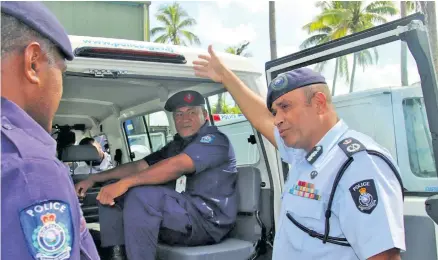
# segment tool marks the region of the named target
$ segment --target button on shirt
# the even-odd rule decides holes
[[[2,213],[1,226],[2,242],[1,259],[37,259],[58,259],[62,254],[67,259],[100,259],[91,236],[86,226],[72,182],[67,169],[55,156],[56,152],[56,143],[47,132],[19,107],[14,103],[2,97],[1,157],[1,177]]]
[[[196,135],[188,139],[183,139],[178,136],[161,150],[143,158],[151,165],[164,159],[183,153],[187,154],[193,161],[196,169],[194,173],[186,175],[186,191],[181,193],[186,196],[200,212],[202,216],[206,219],[205,228],[214,239],[218,241],[228,232],[236,220],[237,212],[237,197],[236,190],[237,172],[235,154],[229,139],[214,126],[204,124]]]
[[[286,147],[276,128],[275,136],[282,159],[290,165],[290,171],[284,189],[279,220],[279,227],[275,237],[273,260],[288,259],[366,259],[377,254],[395,247],[405,251],[403,215],[403,203],[401,187],[395,175],[387,164],[381,158],[371,155],[364,151],[359,152],[353,155],[354,160],[345,172],[338,185],[333,202],[329,236],[346,238],[351,247],[347,247],[329,243],[323,244],[321,240],[310,236],[294,225],[286,216],[288,212],[302,225],[323,235],[325,228],[325,212],[335,177],[342,165],[348,158],[337,143],[345,138],[350,137],[360,141],[367,149],[381,152],[394,163],[389,153],[369,137],[363,134],[349,129],[344,121],[340,120],[320,141],[315,147],[320,146],[323,152],[311,163],[306,158],[307,153],[303,150]]]

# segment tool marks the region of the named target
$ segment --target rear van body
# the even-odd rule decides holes
[[[222,259],[227,260],[270,259],[283,190],[289,167],[283,162],[275,148],[241,115],[212,115],[213,108],[221,96],[229,105],[234,105],[234,101],[221,84],[194,76],[192,64],[199,54],[206,54],[206,50],[186,47],[135,41],[79,36],[70,36],[75,56],[64,76],[64,93],[54,120],[54,139],[61,126],[66,126],[77,134],[76,145],[83,136],[93,137],[106,144],[109,152],[117,165],[141,159],[146,155],[161,148],[163,144],[170,142],[176,132],[171,113],[164,111],[164,104],[171,95],[182,90],[196,90],[205,97],[210,124],[216,125],[230,140],[235,150],[238,168],[239,212],[236,227],[226,239],[218,244],[198,247],[186,247],[159,245],[158,256],[162,259]],[[402,259],[438,259],[438,227],[426,211],[425,202],[429,197],[438,194],[438,181],[436,170],[438,151],[438,121],[435,117],[438,113],[438,90],[431,62],[427,36],[424,32],[423,16],[414,15],[331,42],[286,56],[266,63],[265,71],[258,70],[250,59],[226,53],[217,53],[223,61],[252,91],[265,98],[267,91],[267,84],[280,73],[299,67],[313,67],[318,64],[368,49],[404,42],[408,44],[413,63],[421,83],[415,86],[389,87],[381,85],[333,97],[333,102],[339,115],[351,128],[369,135],[389,150],[399,165],[405,188],[405,218],[407,251],[403,253]],[[95,199],[101,187],[97,184],[87,194],[82,206],[89,228],[99,231],[97,203]],[[72,174],[73,182],[77,182],[87,177]]]

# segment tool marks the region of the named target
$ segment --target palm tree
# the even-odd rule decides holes
[[[435,65],[436,77],[438,77],[438,48],[437,23],[436,2],[434,1],[417,1],[417,2],[421,8],[421,9],[425,16],[425,20],[428,33],[429,34],[430,44],[432,55],[432,61],[433,59]]]
[[[231,46],[225,49],[225,52],[236,55],[241,56],[247,57],[251,57],[252,55],[251,53],[247,52],[247,49],[250,43],[249,41],[244,41],[244,42],[239,44],[235,46]]]
[[[303,27],[303,29],[307,30],[309,34],[316,33],[316,34],[311,36],[307,39],[300,45],[300,49],[306,49],[306,48],[325,43],[333,39],[332,28],[326,26],[321,23],[317,23],[311,22]],[[342,56],[335,59],[335,69],[332,86],[332,92],[333,97],[335,95],[336,85],[338,74],[338,72],[341,77],[345,77],[346,82],[349,83],[349,76],[348,61],[346,56]],[[320,72],[323,70],[327,62],[325,61],[320,63],[316,66],[316,70]]]
[[[239,44],[235,46],[231,46],[225,49],[225,52],[236,55],[241,56],[247,57],[251,57],[252,55],[251,53],[247,52],[247,49],[250,43],[249,41],[243,41],[245,42]],[[220,93],[222,94],[218,94],[218,99],[217,104],[215,108],[215,113],[220,113],[229,111],[230,112],[240,111],[240,109],[236,109],[230,108],[224,103],[224,93]]]
[[[275,8],[275,1],[269,1],[269,26],[270,40],[270,44],[271,60],[273,60],[277,58],[277,50],[276,35]]]
[[[187,46],[186,39],[191,44],[195,43],[199,45],[200,43],[198,36],[188,30],[189,29],[197,24],[195,19],[191,18],[183,8],[176,2],[172,4],[160,7],[156,15],[156,19],[164,25],[161,27],[156,27],[151,30],[151,35],[154,36],[161,32],[161,34],[153,41],[159,43],[171,43],[175,45],[180,45]]]
[[[370,3],[366,6],[364,1],[319,1],[316,5],[322,9],[321,14],[316,17],[313,21],[303,27],[308,29],[309,33],[317,32],[319,35],[314,35],[312,39],[308,38],[308,43],[319,44],[327,41],[336,39],[368,29],[378,24],[388,22],[384,15],[395,15],[398,11],[393,2],[389,1],[378,1]],[[353,63],[350,81],[350,92],[354,91],[353,90],[355,74],[357,63],[364,68],[374,62],[373,57],[370,51],[367,50],[359,52],[353,54]],[[374,53],[376,61],[379,58],[375,49]],[[341,66],[341,60],[338,60],[338,65],[335,67]],[[318,39],[323,42],[318,43]],[[327,34],[326,39],[323,35]]]

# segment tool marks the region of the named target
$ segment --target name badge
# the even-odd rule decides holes
[[[175,190],[179,193],[184,192],[186,189],[186,181],[187,177],[184,175],[182,176],[176,180],[176,185]]]

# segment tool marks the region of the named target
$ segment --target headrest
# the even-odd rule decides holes
[[[88,145],[74,145],[64,148],[62,154],[62,161],[64,162],[68,162],[89,161],[98,161],[101,159],[97,150],[95,146],[86,144]]]

